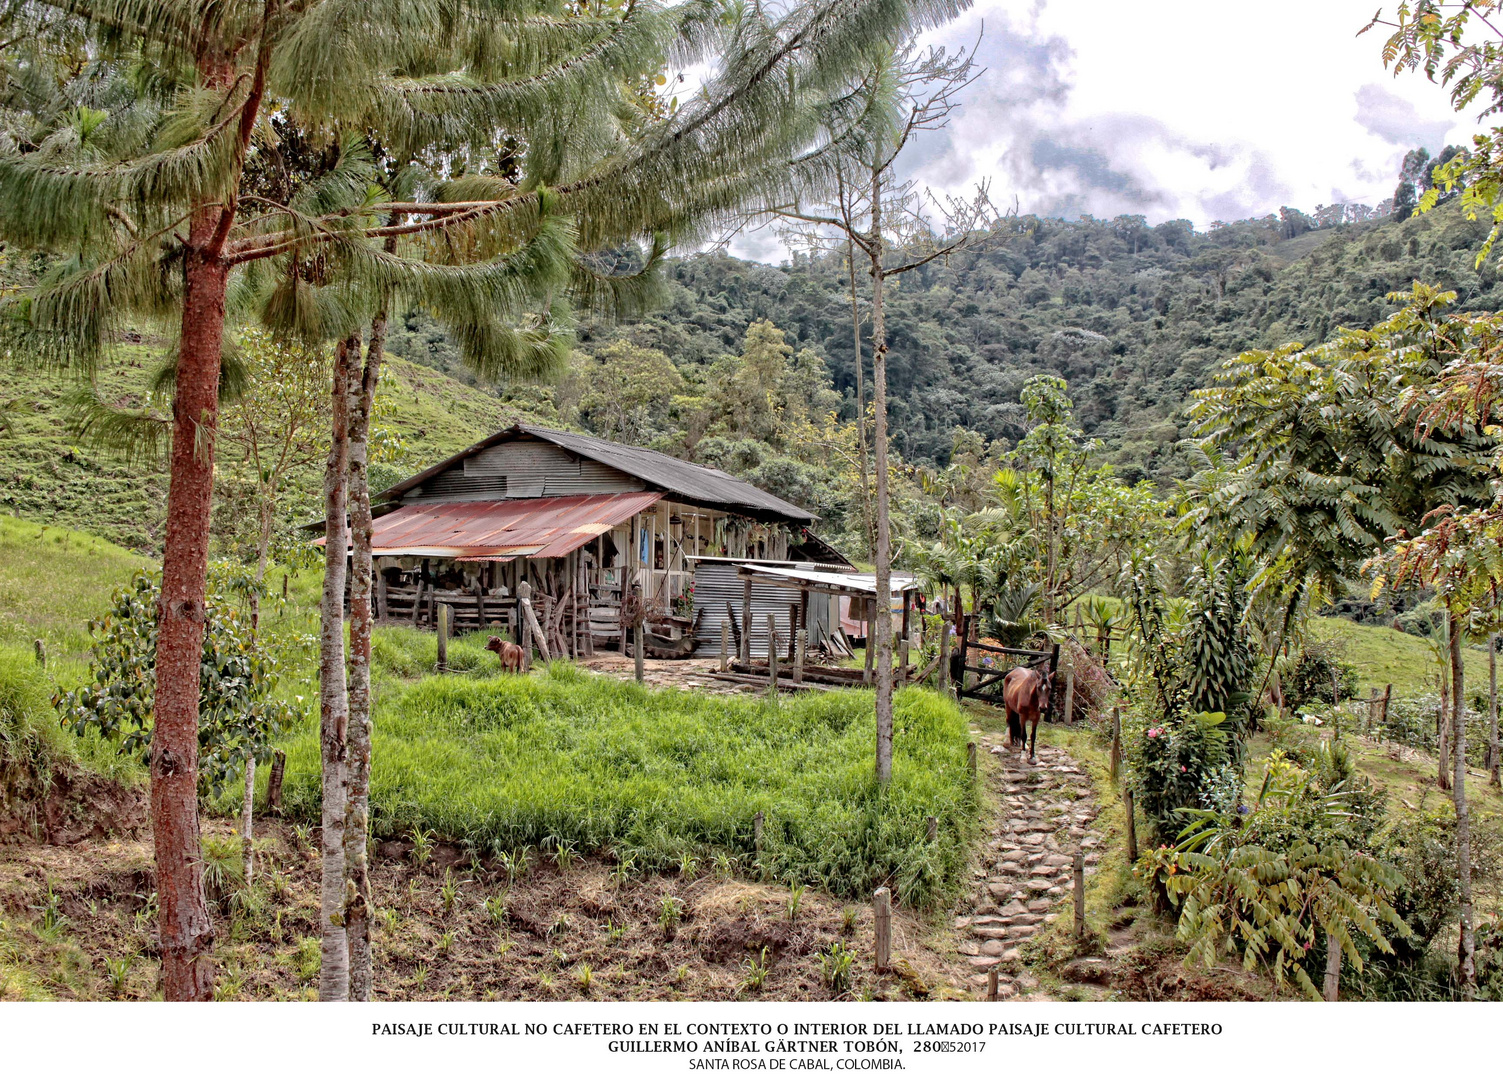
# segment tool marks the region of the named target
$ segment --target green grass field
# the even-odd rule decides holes
[[[372,785],[372,822],[379,836],[405,836],[421,828],[489,855],[571,841],[581,853],[606,851],[640,870],[676,866],[686,855],[707,864],[718,855],[734,859],[741,871],[816,886],[855,900],[888,883],[906,904],[922,906],[950,893],[959,883],[976,825],[976,796],[966,763],[967,724],[956,705],[929,691],[905,691],[897,697],[894,779],[885,793],[873,781],[873,697],[859,690],[800,695],[778,702],[650,690],[560,665],[528,675],[434,676],[383,697],[377,708]],[[311,726],[286,742],[288,811],[308,821],[317,820],[319,743]],[[754,845],[753,816],[766,814],[760,865]],[[939,818],[939,841],[926,840],[927,815]]]
[[[34,640],[41,637],[53,659],[81,661],[89,648],[87,621],[103,612],[113,589],[127,580],[135,569],[150,564],[147,558],[89,534],[58,526],[45,526],[7,516],[0,516],[0,643],[30,648]]]
[[[1321,638],[1334,639],[1341,643],[1343,659],[1358,669],[1360,694],[1366,697],[1371,687],[1392,684],[1394,697],[1399,698],[1435,692],[1437,665],[1434,655],[1423,638],[1387,627],[1362,626],[1343,619],[1319,618],[1314,620],[1314,633]],[[1484,648],[1468,647],[1462,651],[1468,689],[1487,686],[1487,655]]]

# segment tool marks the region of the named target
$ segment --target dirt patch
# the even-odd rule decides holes
[[[0,809],[0,843],[24,839],[56,845],[74,844],[86,839],[101,839],[118,835],[134,836],[146,823],[148,800],[146,788],[130,786],[67,766],[55,771],[41,799],[21,800]]]
[[[620,875],[610,862],[581,858],[562,868],[536,851],[514,882],[500,863],[471,861],[456,849],[436,848],[424,865],[415,866],[410,843],[379,844],[373,866],[376,997],[389,1000],[690,1000],[962,997],[969,968],[949,948],[945,917],[895,913],[895,970],[875,974],[872,909],[808,890],[799,895],[782,885],[725,878],[689,866],[684,874]],[[146,998],[158,993],[150,839],[55,846],[24,843],[0,847],[0,943],[19,958],[8,984],[0,964],[0,997]],[[206,822],[206,876],[213,879],[219,995],[248,1001],[312,997],[317,977],[318,832],[263,821],[257,887],[244,891],[229,873],[235,836],[229,821]],[[831,953],[852,955],[845,985],[837,975]]]

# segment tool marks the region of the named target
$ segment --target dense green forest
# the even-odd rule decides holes
[[[1140,217],[1075,221],[1018,217],[976,249],[897,280],[888,299],[892,337],[889,365],[894,449],[910,464],[948,465],[957,425],[1012,444],[1028,429],[1018,395],[1028,378],[1046,372],[1067,379],[1081,428],[1102,441],[1121,477],[1164,480],[1186,476],[1189,468],[1174,444],[1188,432],[1182,412],[1188,396],[1220,362],[1250,348],[1324,341],[1337,326],[1369,327],[1396,308],[1386,297],[1420,279],[1455,289],[1462,310],[1503,307],[1495,265],[1476,266],[1476,252],[1488,229],[1449,204],[1428,215],[1314,229],[1272,215],[1200,232],[1183,220],[1150,226]],[[588,359],[618,339],[665,353],[689,383],[703,383],[721,357],[739,353],[749,325],[771,320],[796,348],[813,348],[824,358],[848,419],[854,415],[855,376],[847,277],[842,258],[800,256],[775,267],[710,253],[670,262],[661,305],[639,321],[622,324],[586,323],[579,329],[577,354]],[[393,352],[462,377],[458,353],[433,322],[414,312],[392,339]],[[581,423],[567,389],[515,385],[503,397]],[[643,435],[668,441],[685,422],[668,407]]]

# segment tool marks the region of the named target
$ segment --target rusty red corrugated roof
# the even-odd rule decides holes
[[[617,525],[653,507],[664,495],[659,492],[620,493],[486,501],[470,501],[407,505],[375,520],[372,547],[374,556],[403,555],[490,561],[519,556],[547,558],[564,556]]]

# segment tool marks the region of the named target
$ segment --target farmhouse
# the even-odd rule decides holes
[[[807,628],[812,645],[828,639],[840,622],[835,598],[763,576],[754,583],[739,573],[747,565],[807,572],[852,571],[844,557],[810,531],[816,515],[721,471],[685,462],[661,453],[574,433],[518,423],[378,494],[373,544],[377,570],[377,618],[434,626],[439,605],[449,605],[457,630],[499,624],[515,635],[521,630],[516,596],[529,593],[553,655],[588,655],[597,647],[620,647],[623,594],[629,611],[640,602],[660,656],[718,651],[723,622],[739,642],[749,613],[751,654],[766,655],[766,613]]]

